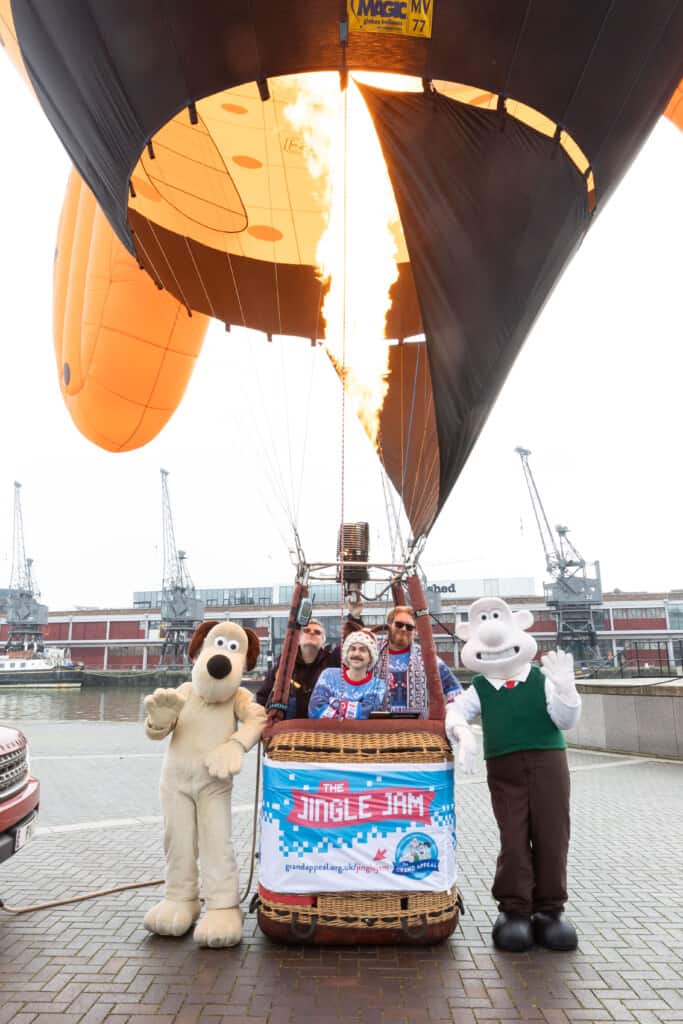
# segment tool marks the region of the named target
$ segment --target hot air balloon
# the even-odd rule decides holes
[[[0,0],[0,30],[8,52],[23,70],[74,164],[59,235],[55,295],[57,361],[63,395],[79,429],[106,449],[126,451],[153,438],[178,404],[210,318],[276,335],[291,335],[325,345],[346,387],[371,347],[361,330],[360,357],[347,351],[347,322],[360,312],[347,293],[361,283],[387,295],[379,330],[390,340],[376,375],[382,383],[366,428],[401,498],[417,544],[427,536],[458,477],[525,338],[558,279],[661,114],[683,122],[683,1],[589,0],[550,4],[480,0],[312,0],[302,5],[263,0],[170,0],[166,3],[77,0],[56,4]],[[281,938],[339,940],[347,921],[349,942],[368,934],[368,920],[391,920],[388,937],[430,942],[451,932],[457,919],[454,889],[432,902],[376,912],[331,900],[318,912],[309,896],[297,903],[269,894],[266,927]],[[347,213],[364,199],[362,220],[375,214],[385,165],[397,211],[386,218],[393,274],[371,246],[376,231],[368,225],[352,256]],[[286,761],[297,748],[330,760],[339,733],[316,721],[303,730],[281,721],[269,733],[270,757]],[[405,723],[384,723],[393,750],[449,758],[439,744],[443,709],[434,691],[430,719],[407,733]],[[334,219],[329,178],[342,169],[334,207],[344,212],[333,249],[343,256],[341,269],[321,273],[323,241]],[[367,761],[367,741],[380,762],[386,753],[378,723],[360,722],[351,738]],[[280,684],[288,676],[305,582],[297,583]],[[326,137],[327,99],[338,97],[338,150]],[[364,115],[375,129],[355,153],[352,127]],[[325,302],[341,283],[336,319]],[[382,174],[376,172],[371,145],[381,149]],[[330,344],[341,323],[342,349]]]
[[[680,3],[601,3],[543,6],[520,2],[505,5],[417,0],[405,4],[365,0],[318,0],[305,5],[229,2],[125,5],[99,0],[49,8],[24,0],[1,0],[0,30],[98,205],[98,213],[74,220],[74,184],[65,204],[56,275],[56,329],[62,392],[81,430],[102,445],[119,451],[145,443],[163,424],[178,400],[203,337],[204,316],[277,334],[325,338],[316,246],[325,224],[325,199],[307,165],[305,131],[295,129],[284,114],[304,79],[315,92],[317,77],[332,72],[341,87],[360,70],[401,75],[402,88],[359,85],[380,141],[400,215],[396,278],[386,319],[387,338],[425,340],[389,347],[388,385],[376,441],[379,455],[402,497],[415,537],[427,534],[465,462],[524,338],[559,276],[666,105],[672,121],[682,119],[683,15]],[[77,321],[82,311],[63,292],[74,259],[87,296],[91,281],[102,296],[103,244],[115,251],[101,213],[129,256],[131,295],[118,282],[109,299],[111,352]],[[159,340],[134,327],[143,283],[132,284],[136,264],[165,292]],[[196,318],[175,341],[168,332],[171,298]],[[144,378],[127,393],[115,376],[131,378],[130,365]],[[348,192],[373,191],[362,167]],[[143,345],[129,352],[118,318]],[[120,275],[126,257],[118,250],[115,260]]]

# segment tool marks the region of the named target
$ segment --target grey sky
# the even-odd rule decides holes
[[[3,361],[0,433],[4,445],[0,483],[0,587],[9,581],[14,479],[22,481],[26,542],[45,601],[53,608],[127,604],[134,589],[158,588],[161,577],[160,466],[168,469],[177,540],[188,551],[190,571],[200,587],[286,582],[291,576],[288,525],[279,498],[286,487],[309,559],[333,558],[341,505],[339,450],[340,418],[339,387],[323,354],[294,339],[275,339],[270,346],[262,336],[212,325],[183,403],[161,437],[139,452],[116,456],[97,449],[77,433],[60,398],[52,346],[52,261],[57,225],[69,164],[45,117],[8,62],[0,60],[5,140],[13,140],[3,154],[0,262]],[[683,588],[683,557],[680,544],[680,402],[683,338],[680,304],[683,225],[683,135],[668,123],[661,122],[549,300],[428,543],[422,563],[431,579],[510,575],[543,577],[543,559],[515,445],[532,449],[531,463],[552,523],[564,522],[585,558],[601,560],[605,586],[626,589]],[[388,530],[377,459],[350,412],[347,419],[345,518],[371,521],[373,556],[389,556]]]

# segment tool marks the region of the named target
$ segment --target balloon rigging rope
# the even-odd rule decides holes
[[[310,419],[315,363],[312,364],[305,415],[306,428],[303,441],[304,455],[302,455],[298,487],[294,483],[292,432],[288,392],[287,363],[282,345],[279,352],[281,361],[280,392],[285,398],[284,420],[285,430],[275,435],[274,424],[283,422],[280,416],[273,416],[273,402],[267,398],[258,359],[252,359],[244,371],[245,376],[252,374],[256,381],[262,415],[253,417],[251,425],[257,435],[260,453],[266,465],[265,479],[269,481],[268,492],[257,484],[259,496],[287,549],[297,544],[299,514],[303,490],[303,483],[308,424]],[[274,283],[279,335],[282,335],[281,306],[278,266],[274,259]],[[279,507],[291,531],[291,537],[286,538],[278,522],[279,516],[272,514],[269,494]],[[229,253],[226,253],[245,328],[246,324],[240,296]],[[269,204],[272,212],[273,207],[270,177],[268,177]],[[283,432],[286,436],[287,452],[280,457],[280,450],[283,446]],[[284,471],[285,462],[289,467],[289,483]],[[266,131],[265,117],[262,113],[264,131]]]
[[[297,447],[300,452],[300,466],[298,483],[295,487],[292,453],[292,441],[289,408],[290,403],[286,401],[286,417],[289,454],[290,478],[292,483],[290,524],[293,530],[295,543],[297,545],[300,511],[304,488],[304,474],[306,462],[308,431],[311,415],[313,388],[316,367],[318,322],[316,325],[316,336],[311,365],[305,408],[303,438],[301,443]],[[275,285],[279,327],[282,335],[281,310],[281,303],[277,262],[275,262]],[[281,122],[278,107],[274,104],[273,113],[279,134],[283,126]],[[272,213],[273,205],[271,180],[268,174],[269,201]],[[264,131],[267,137],[264,106],[262,103],[262,114]],[[289,184],[285,174],[285,179],[289,193]],[[320,287],[320,293],[322,297],[322,281]],[[318,310],[318,318],[320,314],[320,304]],[[283,380],[285,379],[283,365]]]
[[[400,545],[401,554],[403,560],[405,553],[405,548],[400,530],[399,518],[395,506],[391,489],[391,485],[387,474],[382,465],[381,474],[381,478],[385,504],[385,509],[390,540],[392,561],[396,561],[396,553]]]
[[[408,421],[405,447],[403,461],[401,483],[401,499],[405,504],[405,492],[406,474],[412,438],[412,432],[414,420],[416,396],[420,356],[421,349],[418,345],[415,369],[413,376],[410,410]],[[418,472],[420,467],[417,466]]]
[[[261,417],[253,416],[252,426],[260,440],[259,449],[268,466],[268,476],[270,480],[272,492],[292,529],[294,537],[296,534],[296,525],[292,511],[292,507],[280,461],[277,457],[277,451],[273,429],[272,417],[268,413],[268,408],[262,379],[259,368],[258,360],[251,359],[248,372],[254,375],[260,398],[261,407],[265,414]],[[265,492],[259,487],[262,499],[268,507]],[[264,436],[263,425],[267,430],[268,436]],[[278,531],[284,541],[282,533],[278,526]],[[290,543],[285,541],[286,547]]]
[[[312,402],[313,388],[319,354],[316,345],[312,352],[311,363],[311,371],[309,377],[308,391],[306,400],[303,439],[301,450],[301,460],[299,480],[296,496],[296,503],[294,513],[295,524],[299,523],[299,515],[304,486],[304,472],[306,461],[308,435]]]
[[[506,96],[511,75],[519,50],[522,38],[531,10],[533,0],[528,0],[527,6],[518,31],[513,52],[509,62],[505,81],[501,95]]]
[[[290,416],[290,403],[285,401],[285,417],[287,450],[289,471],[290,491],[287,495],[288,509],[288,516],[295,538],[297,534],[298,502],[295,496],[292,445],[292,434]],[[278,263],[276,257],[275,243],[273,243],[273,260],[274,282],[278,327],[278,334],[282,336],[282,324],[281,301],[279,286]],[[280,355],[282,378],[285,396],[288,390],[287,386],[286,363],[282,344],[280,344]],[[268,201],[271,219],[274,217],[271,175],[267,174]],[[268,137],[265,113],[265,106],[262,102],[261,107],[262,121],[264,133]],[[278,124],[278,112],[275,106],[275,119]]]
[[[290,523],[296,532],[296,524],[294,512],[295,503],[294,494],[294,476],[292,456],[292,432],[291,427],[289,402],[285,400],[285,424],[286,428],[285,433],[287,444],[290,488],[290,492],[287,496],[288,500],[289,514]],[[284,390],[285,396],[288,392],[287,379],[287,365],[284,356],[284,349],[282,344],[280,344],[280,355],[282,378],[284,385]]]
[[[560,117],[557,122],[558,127],[563,125],[566,121],[571,106],[579,90],[588,71],[589,66],[597,49],[605,27],[615,5],[615,0],[611,0],[610,4],[604,14],[598,31],[594,38],[593,44],[584,64],[575,86],[568,100]]]
[[[648,65],[653,52],[659,46],[667,31],[670,23],[678,8],[678,3],[674,2],[664,22],[661,27],[661,31],[653,38],[651,44],[643,55],[643,59],[637,70],[630,87],[626,90],[619,108],[615,113],[608,130],[603,135],[602,139],[593,156],[591,163],[595,168],[604,147],[610,140],[616,127],[620,124],[622,112],[630,100],[633,93],[639,83],[645,69]]]

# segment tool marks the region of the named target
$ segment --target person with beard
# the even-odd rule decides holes
[[[326,644],[326,635],[324,627],[320,621],[312,618],[301,630],[298,648],[292,676],[286,718],[307,718],[309,702],[314,687],[324,669],[341,667],[341,645],[334,646]],[[279,658],[267,672],[263,683],[256,694],[256,701],[268,709],[271,694],[277,674]],[[362,602],[348,602],[349,614],[344,624],[344,635],[363,626],[361,615]]]
[[[419,645],[414,642],[416,627],[415,617],[412,608],[405,606],[394,606],[387,615],[387,638],[381,646],[375,673],[386,682],[386,692],[382,710],[418,712],[420,717],[426,718],[428,710],[428,689],[425,668]],[[445,663],[437,657],[438,669],[446,703],[452,701],[461,690],[460,683]]]
[[[374,675],[373,670],[377,660],[377,643],[373,634],[365,629],[349,633],[342,646],[342,668],[326,668],[319,677],[310,699],[309,714],[310,718],[364,719],[369,717],[370,713],[381,708],[386,686],[385,682]]]

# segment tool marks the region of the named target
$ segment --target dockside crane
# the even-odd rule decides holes
[[[186,564],[186,551],[177,550],[168,485],[168,470],[161,469],[162,492],[163,566],[160,633],[163,641],[158,664],[170,667],[186,667],[189,663],[187,651],[192,634],[203,617],[204,605],[198,597]]]
[[[568,536],[569,530],[567,526],[558,525],[552,530],[529,463],[530,450],[519,446],[515,450],[520,458],[544,552],[547,571],[553,582],[543,584],[546,604],[555,610],[557,619],[557,645],[571,652],[578,664],[592,664],[601,660],[592,613],[592,609],[603,601],[599,562],[587,563]],[[587,569],[592,563],[594,575],[589,577]]]
[[[14,481],[14,504],[12,560],[7,607],[8,637],[6,644],[7,652],[43,653],[44,647],[44,640],[42,628],[48,623],[48,608],[37,600],[40,596],[33,573],[33,560],[26,557],[25,551],[23,521],[21,502],[21,483]]]

